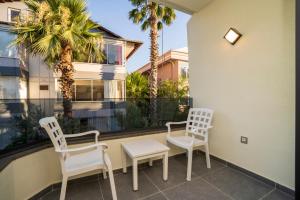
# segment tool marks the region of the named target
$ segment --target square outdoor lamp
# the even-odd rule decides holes
[[[230,28],[227,33],[226,33],[224,37],[227,41],[233,45],[239,40],[242,35],[240,32],[233,28]]]

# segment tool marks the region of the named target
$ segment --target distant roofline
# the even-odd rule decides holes
[[[166,52],[160,56],[159,55],[158,62],[158,68],[162,63],[166,63],[172,60],[188,61],[188,52],[182,51],[179,50],[184,48],[179,48],[181,49],[171,49]],[[147,63],[141,67],[135,70],[135,72],[138,72],[143,73],[150,70],[151,69],[150,62]],[[171,54],[175,52],[176,53],[185,54],[187,59],[181,59],[177,57],[173,54]]]
[[[114,37],[110,37],[102,36],[106,39],[112,39],[116,40],[123,41],[134,44],[134,49],[127,55],[126,59],[129,59],[137,50],[143,43],[142,41],[133,40],[127,39],[125,39],[119,35],[115,33],[100,25],[99,25],[98,29],[107,33],[108,33]],[[0,21],[0,25],[3,24],[3,25],[14,26],[14,23],[12,22],[8,22]],[[96,22],[95,22],[93,23],[100,24]],[[1,0],[0,1],[1,3]]]

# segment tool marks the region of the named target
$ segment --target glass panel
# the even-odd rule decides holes
[[[164,98],[160,99],[156,99],[157,107],[157,122],[153,123],[150,113],[150,99],[138,99],[131,98],[121,101],[111,99],[111,102],[73,102],[72,113],[72,118],[63,118],[62,99],[30,99],[26,100],[14,99],[6,100],[0,99],[0,106],[1,110],[0,121],[0,156],[4,155],[15,150],[19,152],[24,148],[30,147],[32,145],[49,140],[46,134],[42,131],[38,122],[42,118],[48,116],[56,116],[59,123],[64,133],[69,134],[82,132],[90,130],[98,130],[102,133],[118,134],[122,134],[122,131],[135,131],[139,130],[143,132],[145,129],[154,128],[161,128],[165,131],[165,123],[169,121],[182,121],[187,119],[189,108],[192,107],[192,99],[170,99]],[[11,81],[5,80],[6,85],[11,84],[10,90],[17,87]],[[78,80],[79,84],[80,83],[89,81]],[[121,81],[115,80],[120,83]]]
[[[17,58],[18,56],[17,48],[15,47],[9,47],[10,43],[16,38],[16,35],[6,31],[0,31],[0,57],[6,57],[13,58]]]
[[[99,64],[107,64],[107,44],[101,44],[101,49],[104,57],[103,58],[102,62]]]
[[[92,99],[91,81],[92,80],[75,80],[76,88],[76,101],[91,101]]]
[[[0,99],[14,99],[18,97],[17,94],[18,90],[15,88],[19,88],[19,87],[17,83],[17,78],[15,77],[9,77],[4,76],[0,77]]]
[[[122,63],[122,46],[118,45],[114,45],[108,44],[108,53],[107,57],[108,61],[108,64],[121,65]]]
[[[10,9],[10,21],[12,22],[16,22],[17,21],[19,16],[20,16],[20,10],[14,9]]]
[[[18,21],[21,11],[22,10],[11,8],[7,8],[9,9],[8,12],[10,15],[10,20],[9,18],[10,22],[14,22]]]
[[[99,101],[104,99],[104,81],[102,80],[93,80],[93,100],[95,101]]]

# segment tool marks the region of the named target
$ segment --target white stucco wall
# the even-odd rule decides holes
[[[188,33],[190,60],[190,88],[195,107],[208,107],[215,110],[214,127],[210,135],[210,146],[212,154],[288,187],[294,190],[295,184],[294,180],[295,174],[294,161],[295,151],[295,38],[295,0],[227,0],[225,1],[214,1],[192,16],[188,24]],[[243,35],[235,46],[230,45],[223,37],[230,27],[236,27]],[[240,143],[240,136],[247,136],[249,141],[247,145]]]

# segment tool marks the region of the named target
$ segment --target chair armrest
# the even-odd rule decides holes
[[[168,133],[172,132],[171,131],[171,125],[172,125],[186,124],[188,122],[186,121],[183,121],[179,122],[167,122],[166,125],[168,129]]]
[[[59,150],[55,150],[56,152],[63,153],[75,152],[80,151],[87,150],[93,148],[102,146],[102,148],[103,146],[106,150],[108,147],[106,143],[99,143],[91,145],[75,148],[67,149]]]
[[[96,144],[98,142],[98,138],[100,134],[98,130],[91,130],[93,131],[89,131],[75,134],[66,134],[64,135],[66,139],[67,138],[78,137],[87,135],[91,134],[95,134],[95,140]]]

